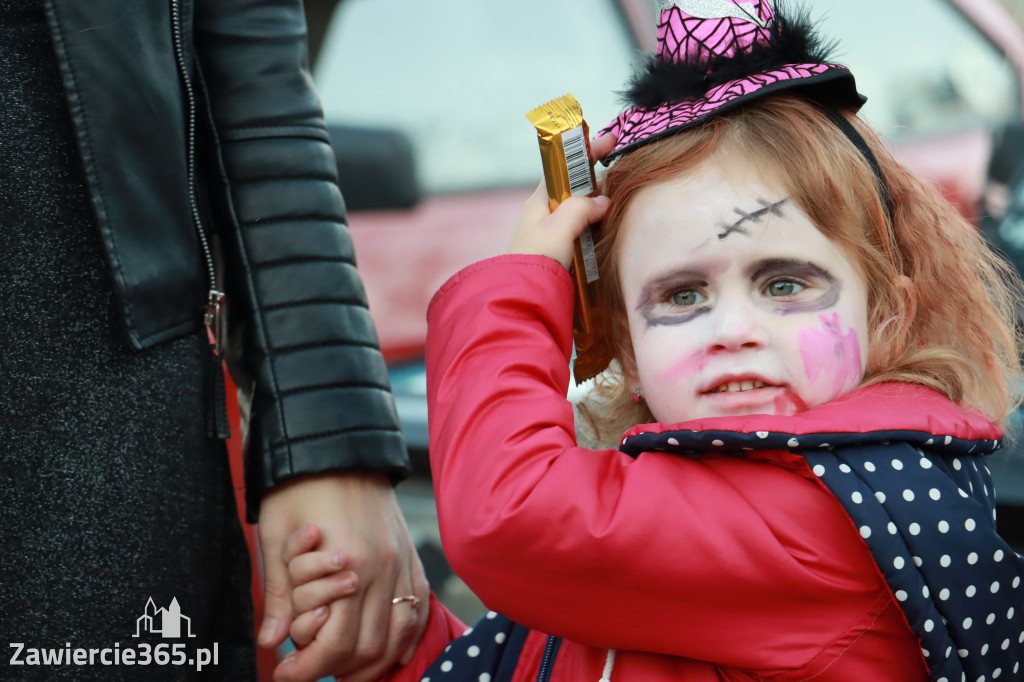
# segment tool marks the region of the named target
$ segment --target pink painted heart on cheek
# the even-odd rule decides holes
[[[833,313],[830,318],[825,315],[818,316],[821,323],[821,328],[806,328],[800,331],[798,339],[806,376],[812,386],[822,383],[830,383],[829,392],[823,403],[840,395],[857,384],[863,375],[860,347],[856,331],[851,327],[847,333],[843,335],[838,313]]]

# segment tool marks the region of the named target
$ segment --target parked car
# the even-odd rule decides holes
[[[502,251],[523,202],[542,175],[534,134],[525,112],[564,93],[574,94],[594,132],[622,109],[614,91],[623,87],[641,51],[653,48],[656,11],[652,0],[520,0],[509,4],[471,0],[343,0],[326,30],[314,75],[334,137],[358,261],[378,329],[403,427],[419,472],[426,475],[427,439],[423,351],[427,302],[440,285],[462,266]],[[843,38],[837,59],[851,67],[869,101],[861,112],[880,132],[898,158],[937,185],[968,216],[974,218],[990,151],[990,132],[998,124],[1021,117],[1024,86],[1024,31],[995,0],[860,0],[814,0],[813,13],[822,17],[822,33]],[[429,514],[429,488],[422,488],[414,513]],[[1023,486],[1003,493],[1004,497],[1024,504]]]

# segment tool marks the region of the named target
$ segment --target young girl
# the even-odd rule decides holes
[[[427,357],[432,463],[442,537],[453,568],[494,612],[453,642],[461,627],[436,601],[417,655],[390,679],[471,680],[1010,680],[1024,677],[1024,561],[996,534],[994,492],[984,458],[1000,446],[1000,426],[1020,378],[1007,269],[947,203],[893,160],[854,113],[861,102],[848,71],[823,59],[803,24],[775,14],[766,2],[676,2],[662,12],[659,55],[632,90],[636,103],[595,144],[595,153],[615,161],[604,178],[604,198],[572,198],[549,215],[543,189],[529,199],[506,256],[471,265],[444,285],[430,306]],[[573,240],[586,224],[603,221],[598,249],[607,338],[616,358],[582,408],[606,449],[578,447],[568,389],[573,297],[569,268]],[[293,542],[290,569],[304,616],[293,633],[299,642],[312,640],[330,599],[332,567],[311,533]],[[396,616],[427,604],[396,602]]]

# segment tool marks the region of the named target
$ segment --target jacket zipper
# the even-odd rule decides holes
[[[180,0],[171,0],[172,28],[176,64],[184,87],[187,121],[187,134],[186,141],[188,194],[191,214],[204,256],[208,281],[207,301],[203,313],[203,320],[210,352],[210,394],[208,400],[207,426],[211,437],[229,438],[230,432],[227,416],[226,397],[222,365],[219,331],[220,316],[225,294],[217,289],[216,268],[208,238],[204,229],[198,204],[195,184],[196,168],[196,106],[194,88],[185,58],[182,18]]]
[[[562,641],[562,637],[549,636],[546,643],[538,672],[537,682],[549,682],[555,658]]]

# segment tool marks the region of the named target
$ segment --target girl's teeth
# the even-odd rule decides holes
[[[745,380],[741,381],[734,381],[725,383],[716,389],[715,392],[739,392],[762,388],[766,386],[766,384],[759,380]]]

